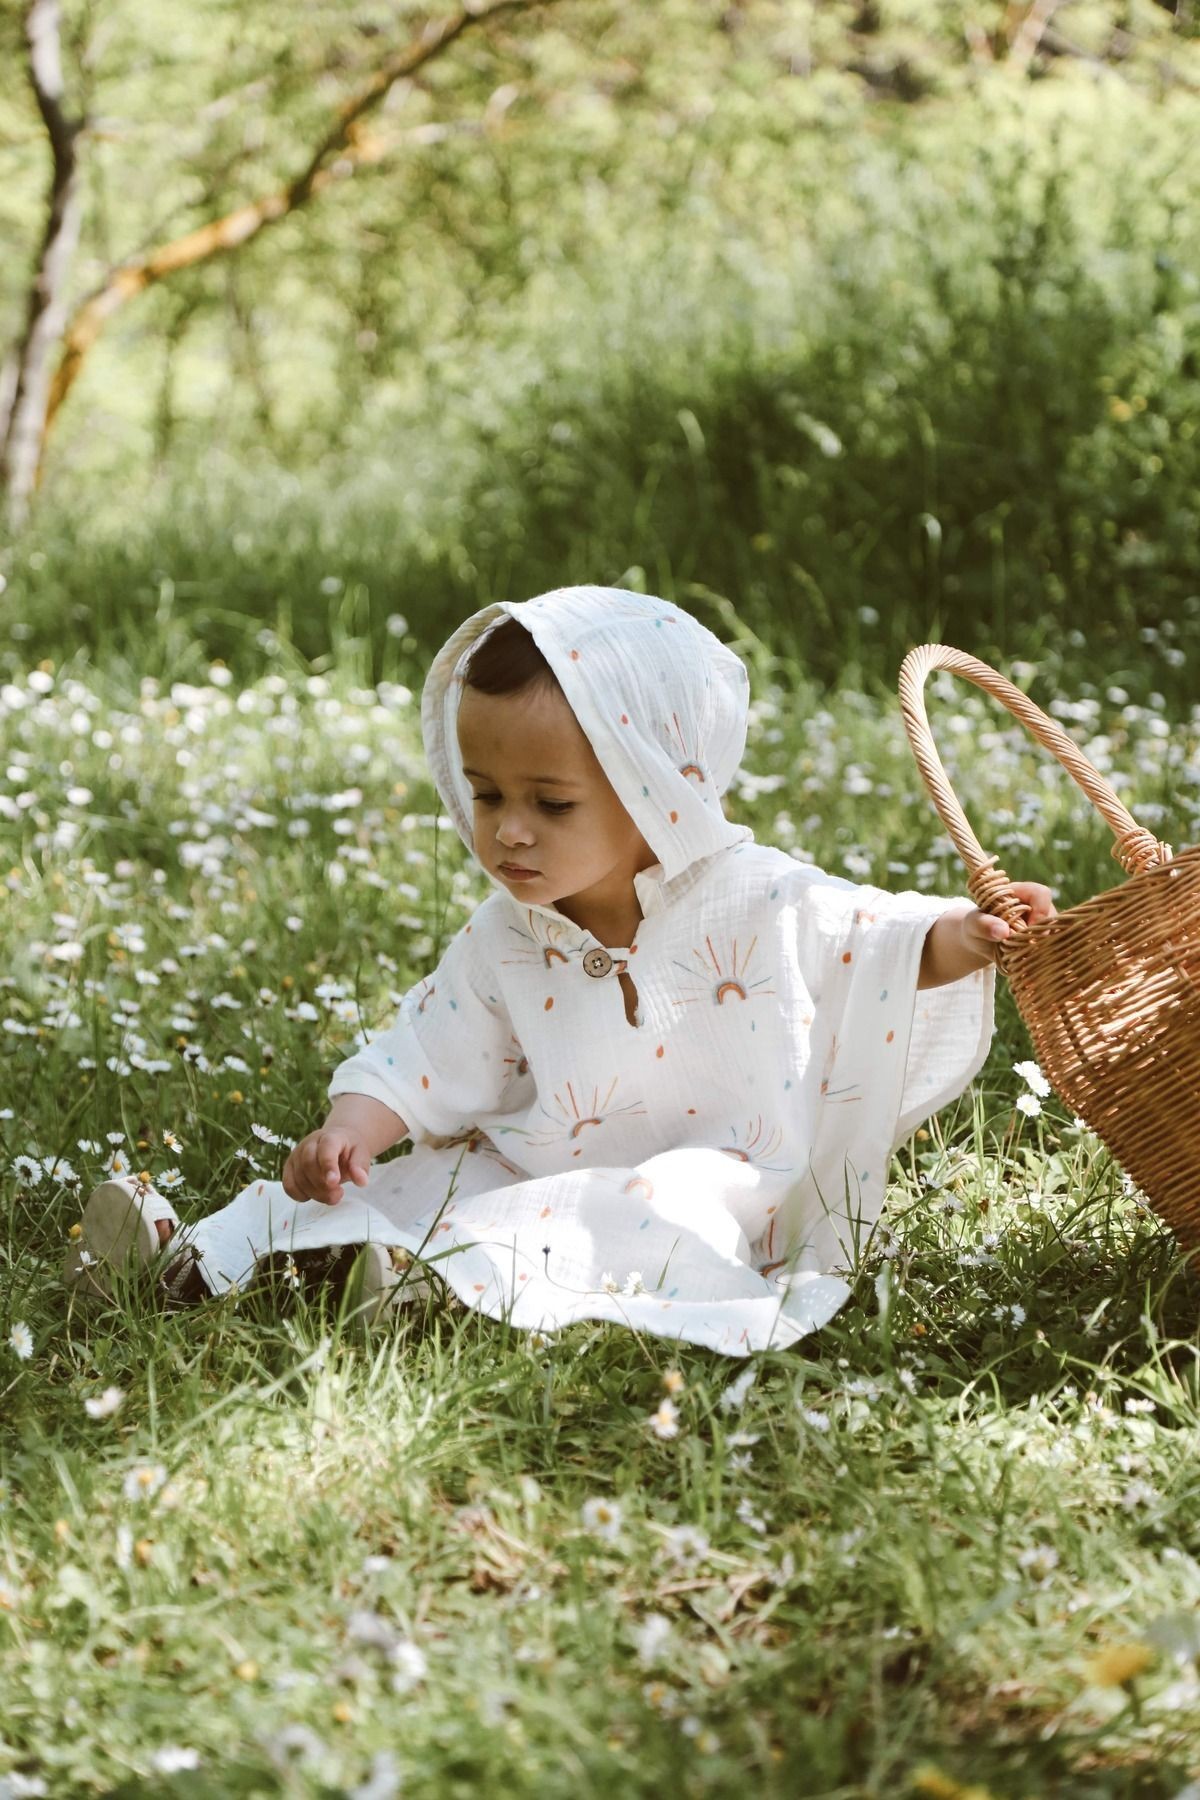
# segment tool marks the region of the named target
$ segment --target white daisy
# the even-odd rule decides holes
[[[710,1543],[706,1535],[694,1526],[686,1524],[665,1529],[664,1538],[664,1550],[680,1563],[691,1566],[703,1561],[709,1555]]]
[[[610,1542],[618,1539],[622,1526],[622,1509],[617,1502],[601,1497],[592,1497],[585,1501],[581,1508],[581,1517],[584,1528],[593,1535]]]
[[[665,1397],[654,1414],[650,1415],[648,1422],[656,1436],[663,1440],[675,1438],[678,1434],[678,1408],[670,1398]]]
[[[747,1367],[722,1393],[719,1403],[723,1411],[731,1411],[740,1409],[749,1390],[756,1380],[757,1370],[753,1367]]]
[[[177,1772],[193,1770],[199,1767],[200,1754],[195,1748],[171,1745],[165,1745],[153,1753],[151,1759],[155,1771],[169,1775]]]
[[[666,1646],[672,1635],[672,1623],[666,1615],[655,1612],[647,1615],[637,1628],[634,1642],[639,1663],[644,1667],[650,1667],[663,1658]]]
[[[86,1398],[84,1404],[87,1414],[94,1419],[103,1419],[111,1416],[120,1408],[125,1398],[124,1391],[116,1386],[109,1386],[100,1395]]]
[[[1013,1064],[1014,1070],[1026,1083],[1034,1095],[1044,1098],[1049,1096],[1052,1091],[1050,1084],[1035,1061],[1027,1060]]]
[[[33,1354],[33,1339],[29,1327],[23,1322],[15,1322],[11,1328],[9,1334],[9,1345],[15,1355],[22,1361],[29,1360]]]
[[[393,1691],[398,1694],[406,1693],[427,1675],[427,1660],[424,1653],[418,1645],[407,1639],[401,1639],[391,1650],[390,1657],[394,1670],[392,1681]]]
[[[158,1492],[166,1481],[167,1471],[162,1465],[138,1464],[129,1470],[123,1481],[123,1493],[126,1500],[134,1501],[149,1498]]]

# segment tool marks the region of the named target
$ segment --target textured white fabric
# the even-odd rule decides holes
[[[497,882],[433,970],[404,997],[396,1022],[335,1069],[329,1094],[364,1093],[395,1109],[411,1127],[413,1151],[380,1165],[336,1207],[290,1202],[279,1183],[258,1182],[190,1233],[214,1289],[241,1278],[266,1249],[381,1239],[421,1254],[470,1305],[523,1326],[549,1328],[580,1318],[607,1318],[737,1355],[790,1341],[826,1322],[849,1295],[843,1272],[880,1213],[891,1152],[925,1116],[961,1092],[984,1061],[992,1034],[993,971],[917,993],[920,954],[929,925],[952,901],[859,886],[799,863],[725,819],[720,804],[744,750],[749,686],[740,660],[679,607],[619,590],[576,588],[483,609],[454,634],[432,664],[421,707],[430,766],[455,827],[471,849],[470,798],[454,731],[464,661],[475,641],[509,613],[532,631],[624,806],[661,862],[634,878],[643,917],[630,946],[604,945],[554,907],[524,904]],[[637,989],[635,1024],[627,1016],[621,974]]]

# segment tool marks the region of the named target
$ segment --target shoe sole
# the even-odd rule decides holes
[[[84,1209],[81,1238],[68,1249],[62,1272],[68,1284],[88,1296],[111,1300],[115,1294],[103,1271],[148,1265],[159,1254],[160,1242],[156,1226],[145,1205],[151,1191],[131,1181],[115,1179],[100,1184],[90,1195]],[[84,1249],[93,1260],[88,1264],[81,1261]]]

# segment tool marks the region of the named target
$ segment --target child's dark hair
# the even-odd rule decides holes
[[[465,686],[488,695],[504,695],[541,690],[563,691],[551,667],[537,646],[530,632],[513,617],[507,616],[500,625],[492,630],[476,647],[469,659],[464,676]]]

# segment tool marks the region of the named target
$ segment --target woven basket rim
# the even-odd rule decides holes
[[[1172,871],[1178,872],[1181,863],[1200,856],[1200,843],[1173,854],[1171,861],[1128,876],[1122,881],[1068,907],[1059,909],[1051,917],[1014,928],[1014,937],[1031,937],[1044,935],[1065,920],[1094,910],[1102,906],[1115,895],[1123,894],[1134,885],[1171,876]]]

